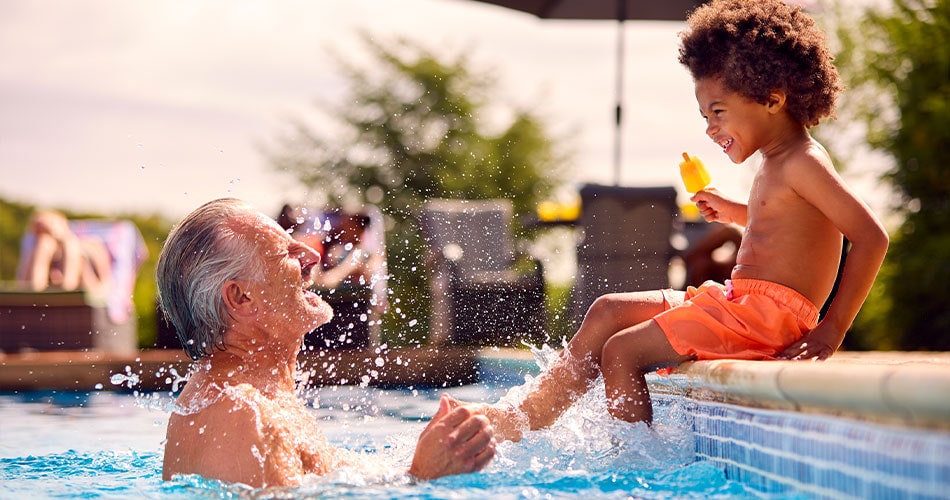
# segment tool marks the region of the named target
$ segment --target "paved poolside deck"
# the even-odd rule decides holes
[[[732,403],[753,407],[832,415],[916,427],[950,430],[950,352],[841,352],[824,362],[796,361],[749,361],[723,360],[686,363],[668,377],[651,376],[649,381],[653,391],[685,395],[695,399]]]
[[[651,392],[685,396],[692,399],[736,404],[749,407],[823,414],[916,427],[950,430],[950,352],[840,352],[826,361],[752,361],[730,360],[704,361],[685,363],[668,376],[648,375]],[[537,371],[531,352],[506,349],[491,349],[480,352],[480,358],[513,369]]]
[[[0,391],[24,391],[45,390],[68,391],[117,390],[169,390],[178,378],[184,376],[188,371],[191,361],[183,351],[174,349],[152,349],[139,351],[131,356],[92,351],[61,351],[0,354]],[[423,347],[390,349],[378,352],[372,349],[304,352],[299,355],[300,366],[309,376],[308,384],[327,385],[366,384],[376,386],[454,386],[472,383],[478,380],[476,349],[449,347]],[[121,375],[118,385],[111,380],[115,374]],[[130,385],[126,379],[133,374],[137,380]]]

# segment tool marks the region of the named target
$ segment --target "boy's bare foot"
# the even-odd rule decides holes
[[[481,413],[488,417],[494,430],[494,437],[499,442],[506,440],[516,442],[520,441],[524,433],[529,430],[529,422],[527,414],[510,404],[500,403],[492,405],[481,403],[466,403],[450,397],[451,407],[464,406],[468,407],[477,413]]]

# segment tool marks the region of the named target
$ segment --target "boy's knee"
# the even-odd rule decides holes
[[[619,303],[619,294],[606,294],[597,297],[589,307],[586,314],[586,318],[602,321],[611,319],[616,316],[616,309]]]
[[[601,353],[601,362],[602,368],[606,366],[611,366],[615,367],[623,365],[629,366],[634,365],[638,365],[639,354],[635,345],[629,345],[624,337],[616,335],[609,338],[604,344]]]

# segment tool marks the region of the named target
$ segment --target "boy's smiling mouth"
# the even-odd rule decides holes
[[[727,152],[730,146],[734,143],[734,139],[732,138],[728,138],[730,139],[724,139],[716,142],[721,147],[724,152]]]

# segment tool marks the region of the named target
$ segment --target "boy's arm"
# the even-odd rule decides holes
[[[810,161],[799,161],[792,165],[787,177],[792,188],[809,203],[818,208],[852,244],[842,273],[837,292],[824,317],[817,327],[784,350],[778,357],[784,359],[824,359],[832,355],[840,345],[870,290],[887,250],[888,236],[880,222],[866,205],[850,189],[830,166],[830,161],[822,162],[809,155]]]
[[[726,197],[717,188],[710,188],[699,191],[689,199],[694,202],[702,215],[707,222],[734,223],[744,227],[747,224],[748,212],[748,205]]]

